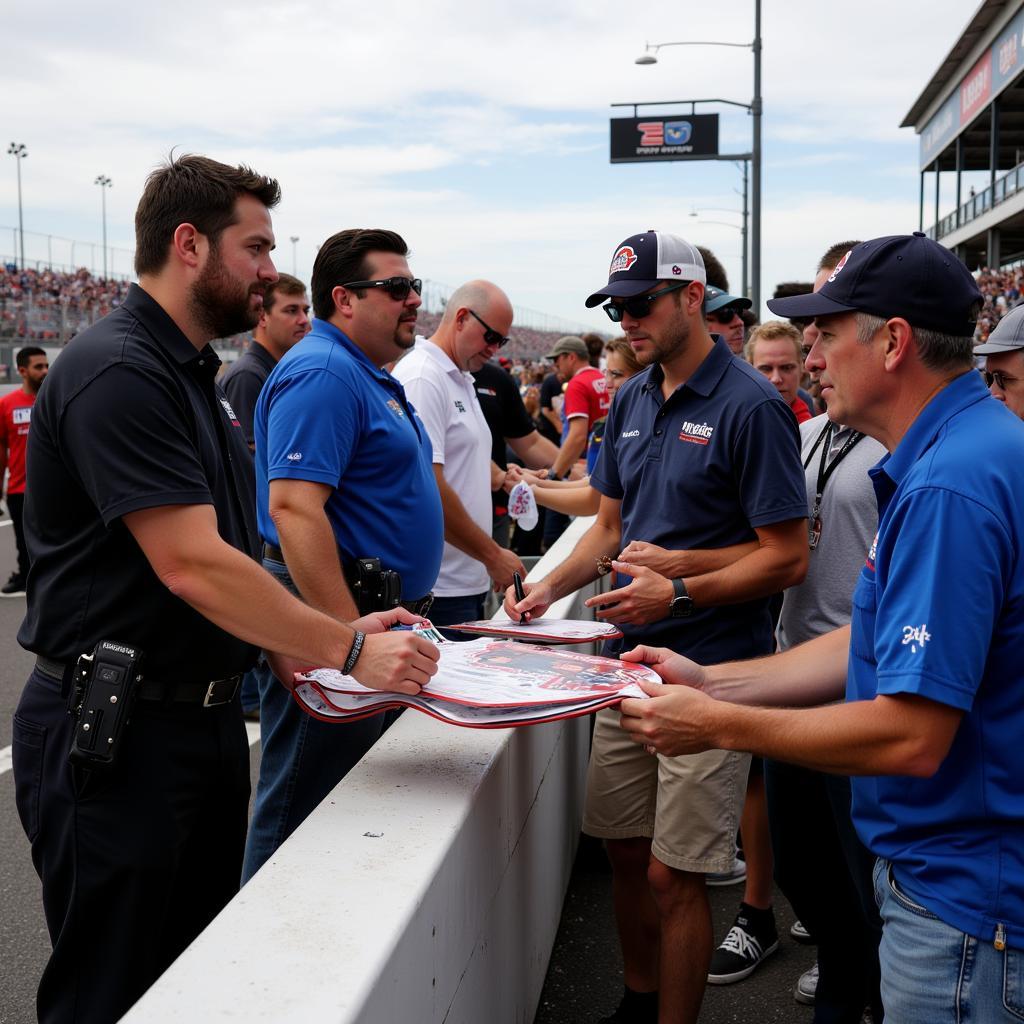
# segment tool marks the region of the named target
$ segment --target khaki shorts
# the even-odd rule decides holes
[[[744,753],[717,750],[679,757],[650,755],[620,728],[618,710],[608,709],[597,714],[588,773],[583,829],[586,834],[603,839],[652,838],[652,852],[662,863],[679,870],[697,873],[724,872],[732,867],[735,855],[735,841],[745,796],[750,756]]]

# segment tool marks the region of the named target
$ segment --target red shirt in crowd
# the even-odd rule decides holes
[[[789,405],[795,415],[798,423],[802,423],[812,418],[812,414],[806,403],[799,396]]]
[[[7,466],[10,475],[7,490],[9,494],[24,493],[26,480],[25,469],[26,462],[25,457],[32,407],[36,398],[36,394],[28,394],[20,387],[0,398],[0,451],[7,453]]]
[[[564,395],[563,413],[566,423],[573,417],[586,416],[588,420],[588,434],[595,421],[606,415],[610,404],[605,378],[601,371],[590,366],[577,372],[567,384]]]

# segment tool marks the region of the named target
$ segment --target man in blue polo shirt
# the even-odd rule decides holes
[[[312,273],[313,330],[276,365],[258,398],[255,422],[258,519],[266,568],[311,605],[342,622],[389,604],[378,604],[356,572],[356,560],[378,559],[381,571],[398,573],[402,604],[419,614],[425,613],[442,558],[443,530],[441,507],[432,467],[430,439],[399,382],[382,368],[413,346],[421,283],[410,274],[405,241],[392,231],[352,229],[331,236],[319,250]],[[338,729],[304,714],[267,670],[260,680],[262,759],[242,878],[247,880],[375,742],[382,729],[382,714]]]
[[[853,815],[860,837],[878,857],[874,880],[884,926],[880,955],[886,1021],[928,1024],[940,1020],[1019,1021],[1024,1013],[1024,683],[1020,654],[1024,633],[1024,473],[1024,425],[988,393],[973,366],[972,337],[982,296],[966,267],[948,250],[918,233],[863,242],[846,255],[816,294],[774,301],[769,307],[783,316],[814,317],[819,333],[807,365],[819,369],[829,416],[877,438],[889,452],[870,472],[879,508],[879,526],[854,593],[852,624],[771,659],[704,669],[664,652],[640,651],[628,657],[654,662],[662,678],[694,687],[652,687],[657,699],[623,703],[623,724],[639,742],[670,753],[724,745],[825,770],[864,776],[853,780]],[[840,695],[846,680],[846,704],[798,710],[741,706],[748,703],[787,705],[818,703]]]
[[[512,592],[505,598],[508,612],[541,615],[553,600],[595,579],[599,557],[619,558],[613,567],[633,581],[588,603],[622,628],[626,638],[608,645],[612,654],[640,643],[663,643],[713,662],[768,653],[773,643],[768,597],[803,578],[807,563],[806,502],[796,423],[774,386],[747,364],[734,358],[724,340],[708,335],[704,317],[705,269],[698,250],[677,236],[651,231],[626,239],[614,252],[607,285],[586,300],[589,307],[609,298],[605,311],[621,326],[644,370],[622,385],[611,408],[591,485],[602,495],[596,523],[579,542],[572,556],[517,603]],[[625,969],[623,1001],[609,1022],[646,1021],[662,1020],[695,1021],[702,1000],[713,945],[704,875],[732,867],[749,759],[722,750],[685,758],[651,758],[632,745],[613,714],[597,716],[583,830],[606,840],[614,874],[613,891]],[[770,908],[748,908],[752,933],[768,945],[776,941]]]

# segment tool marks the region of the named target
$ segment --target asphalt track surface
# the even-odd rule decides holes
[[[36,986],[50,949],[42,912],[39,883],[15,808],[13,775],[10,770],[11,718],[34,658],[19,647],[15,638],[25,610],[24,598],[0,600],[0,1024],[32,1024]],[[615,1008],[621,993],[621,968],[611,912],[609,872],[601,847],[585,842],[576,863],[535,1024],[571,1024],[595,1021]],[[736,985],[708,989],[700,1024],[768,1024],[811,1021],[811,1010],[792,1001],[792,988],[799,974],[813,964],[814,948],[797,946],[786,934],[793,917],[781,896],[775,904],[782,936],[779,951],[751,978]],[[717,938],[724,936],[737,909],[741,888],[710,889]],[[5,515],[0,520],[0,584],[6,581],[15,564],[14,534]],[[259,742],[250,747],[253,785],[258,771]],[[182,1007],[183,1020],[202,1021],[194,1009]]]

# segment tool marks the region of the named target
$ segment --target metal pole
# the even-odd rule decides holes
[[[297,277],[297,243],[299,240],[299,236],[290,236],[290,240],[292,244],[293,252],[293,266],[292,275]]]
[[[742,222],[742,295],[750,298],[749,285],[749,217],[748,202],[749,170],[748,161],[743,161],[743,199]]]
[[[19,222],[19,248],[21,269],[25,269],[22,191],[21,162],[28,154],[24,143],[11,142],[7,152],[15,157],[17,169],[18,214]]]
[[[753,177],[752,200],[752,251],[751,255],[752,269],[751,297],[755,314],[760,318],[761,292],[761,225],[762,203],[762,108],[761,85],[761,0],[755,0],[755,34],[753,43],[754,65],[754,93],[751,112],[753,120],[752,171]]]
[[[102,234],[103,256],[103,275],[106,280],[108,276],[107,233],[106,224],[105,197],[107,187],[112,187],[112,179],[104,174],[100,174],[96,178],[94,183],[100,186],[102,201],[101,205],[102,209]]]

